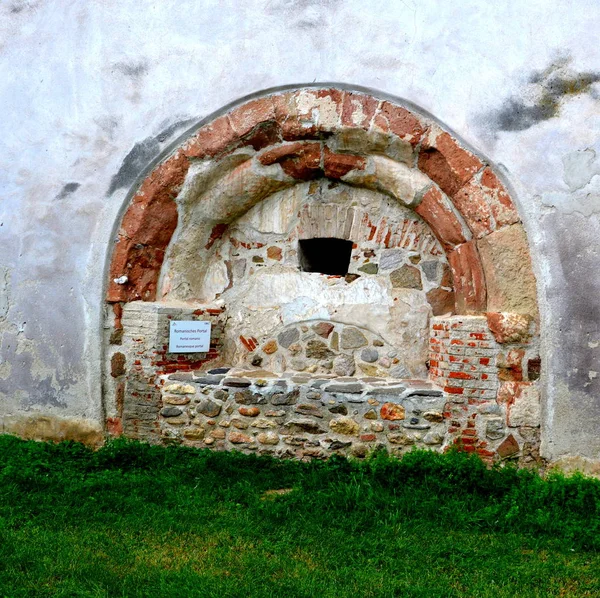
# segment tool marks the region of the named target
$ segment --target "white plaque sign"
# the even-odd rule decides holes
[[[169,353],[206,352],[209,350],[210,343],[211,323],[206,321],[170,321]]]

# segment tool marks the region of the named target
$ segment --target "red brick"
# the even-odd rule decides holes
[[[477,454],[483,457],[492,457],[496,454],[494,452],[486,449],[477,449]]]
[[[303,142],[285,143],[273,148],[269,148],[260,155],[258,159],[262,164],[267,165],[275,163],[279,163],[286,174],[294,178],[302,180],[309,180],[322,176],[323,172],[321,168],[321,154],[322,148],[320,142]]]
[[[346,92],[343,99],[342,115],[341,120],[343,126],[351,128],[361,128],[365,130],[369,130],[371,122],[380,103],[378,99],[362,94]]]
[[[317,126],[303,127],[298,115],[296,104],[296,97],[299,93],[296,91],[272,96],[275,117],[281,128],[282,136],[284,139],[289,141],[308,138],[313,139],[318,135]]]
[[[239,144],[239,135],[236,133],[231,125],[228,115],[223,115],[210,123],[202,127],[190,141],[185,146],[185,156],[197,158],[213,157]]]
[[[267,97],[259,98],[246,103],[232,110],[228,115],[230,123],[232,128],[238,136],[243,136],[248,134],[257,126],[262,123],[275,120],[275,113],[272,98],[268,96]]]
[[[513,435],[511,434],[503,441],[497,449],[497,453],[501,458],[505,458],[513,455],[519,452],[520,449],[518,443],[515,439]]]
[[[481,186],[486,195],[487,200],[490,206],[492,214],[496,222],[496,227],[499,228],[505,225],[519,222],[519,216],[515,207],[509,195],[492,170],[488,166],[483,172],[481,178]]]
[[[251,337],[245,337],[241,335],[240,335],[239,339],[246,348],[249,351],[253,351],[255,350],[257,346],[257,342],[255,338]]]
[[[446,392],[450,394],[461,394],[465,393],[463,388],[447,386],[443,388],[445,393]]]
[[[392,133],[411,144],[413,147],[417,145],[423,136],[425,128],[417,116],[405,108],[383,100],[378,114],[374,117],[373,127],[381,130],[386,133]]]
[[[432,143],[427,137],[423,141],[418,161],[419,168],[441,187],[447,195],[452,196],[472,178],[483,166],[478,158],[458,144],[449,134],[444,132],[438,135]]]
[[[376,440],[376,435],[374,434],[364,434],[360,436],[360,440],[364,442],[371,442]]]
[[[485,311],[486,305],[486,294],[485,279],[478,252],[474,242],[470,241],[459,246],[448,254],[448,260],[453,273],[454,286],[456,294],[456,305],[457,313],[468,313]]]
[[[450,372],[448,377],[451,379],[472,380],[476,378],[474,377],[469,374],[465,372],[456,371],[451,371],[453,372]]]
[[[110,270],[110,279],[107,294],[108,302],[129,301],[138,299],[154,300],[156,295],[156,287],[166,248],[177,225],[177,209],[174,199],[180,189],[189,167],[189,160],[181,151],[157,167],[143,182],[123,218],[111,261]],[[117,285],[113,280],[124,275],[129,278],[125,285]]]
[[[463,226],[452,209],[452,205],[448,198],[436,187],[431,187],[425,194],[420,204],[417,206],[416,211],[428,224],[442,245],[446,249],[451,249],[467,240],[463,232]]]
[[[324,173],[326,177],[333,179],[339,179],[353,170],[364,170],[367,162],[364,157],[350,154],[337,154],[330,151],[328,147],[324,147]]]
[[[452,196],[452,200],[454,205],[461,214],[467,224],[475,237],[479,238],[491,232],[495,227],[493,222],[491,209],[487,201],[487,196],[476,179],[472,179]]]

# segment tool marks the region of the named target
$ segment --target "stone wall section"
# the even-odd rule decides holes
[[[175,374],[160,377],[162,406],[159,421],[161,437],[165,443],[183,443],[193,446],[302,459],[326,458],[334,454],[364,457],[373,450],[384,448],[393,454],[400,455],[413,447],[440,449],[445,439],[445,426],[443,421],[444,393],[429,382],[410,380],[388,380],[375,378],[329,377],[302,375],[275,377],[269,372],[234,370],[216,368],[204,373]]]
[[[276,372],[290,371],[299,373],[322,374],[341,376],[373,376],[383,378],[410,378],[410,373],[401,360],[402,356],[398,349],[388,344],[379,336],[364,328],[325,320],[315,320],[296,323],[283,327],[274,335],[259,342],[253,338],[239,337],[247,352],[244,365],[250,370],[253,366]]]

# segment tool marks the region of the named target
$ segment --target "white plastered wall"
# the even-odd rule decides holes
[[[528,232],[538,282],[544,340],[544,453],[551,458],[578,456],[600,461],[600,269],[598,265],[600,221],[600,104],[598,96],[600,6],[594,0],[464,1],[265,0],[137,3],[108,0],[57,3],[46,0],[11,0],[0,5],[1,142],[0,161],[0,416],[5,423],[34,414],[82,419],[101,428],[102,417],[100,372],[102,304],[106,259],[127,193],[143,169],[185,129],[238,98],[273,86],[330,81],[371,88],[414,103],[433,115],[501,169],[515,197]]]

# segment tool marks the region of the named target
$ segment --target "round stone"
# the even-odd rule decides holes
[[[364,348],[361,353],[361,358],[364,362],[372,363],[376,362],[379,357],[379,353],[377,349],[371,348]]]

